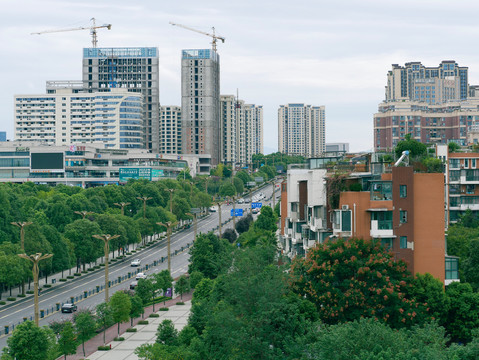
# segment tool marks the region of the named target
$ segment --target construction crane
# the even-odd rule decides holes
[[[91,18],[90,20],[93,24],[90,26],[85,26],[73,28],[54,30],[48,30],[40,32],[31,33],[31,35],[38,34],[38,35],[47,33],[62,32],[81,30],[90,30],[90,34],[92,35],[92,47],[95,48],[97,47],[97,31],[95,30],[102,28],[106,28],[110,30],[112,25],[110,24],[98,25],[97,27],[96,23],[96,19],[95,18]]]
[[[217,36],[215,33],[215,29],[213,26],[212,29],[213,34],[205,32],[183,25],[171,22],[169,22],[171,25],[176,26],[192,31],[205,35],[212,37],[212,48],[215,53],[217,49],[216,44],[217,40],[221,40],[223,44],[225,42],[225,38],[223,37]]]

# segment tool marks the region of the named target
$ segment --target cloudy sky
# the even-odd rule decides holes
[[[201,0],[140,0],[134,1],[112,0],[2,0],[0,14],[0,37],[2,48],[0,55],[0,130],[7,130],[7,137],[13,140],[13,98],[15,94],[43,94],[46,80],[81,80],[82,48],[92,46],[88,30],[37,35],[29,34],[44,30],[88,26],[90,18],[95,17],[98,24],[112,23],[112,30],[99,29],[99,47],[128,47],[147,46],[158,47],[160,56],[160,101],[162,105],[181,105],[180,60],[181,49],[210,48],[209,37],[169,25],[169,20],[208,32],[213,25],[226,42],[217,46],[221,58],[221,94],[235,94],[238,88],[241,100],[264,105],[265,153],[277,150],[277,109],[280,104],[297,102],[326,106],[326,142],[349,142],[351,151],[367,151],[373,148],[372,118],[379,102],[383,100],[387,72],[393,63],[403,64],[410,61],[419,61],[428,66],[437,66],[441,60],[455,60],[462,66],[468,66],[470,84],[479,84],[479,50],[477,45],[479,2],[472,0],[405,0],[399,1],[377,0],[296,1],[274,0]]]

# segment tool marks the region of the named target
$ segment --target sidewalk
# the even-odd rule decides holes
[[[133,334],[125,331],[131,327],[129,321],[120,325],[120,336],[126,340],[118,342],[113,340],[118,334],[116,324],[106,330],[106,345],[111,345],[111,350],[105,351],[98,351],[98,346],[103,346],[103,332],[97,335],[85,343],[85,347],[86,359],[93,360],[137,360],[138,358],[134,353],[135,349],[139,346],[145,343],[154,343],[156,339],[156,332],[159,324],[166,319],[172,320],[177,330],[181,330],[187,323],[191,307],[192,292],[183,295],[183,301],[186,305],[175,305],[180,301],[180,297],[167,301],[165,306],[161,303],[155,305],[155,311],[161,307],[168,307],[170,311],[156,311],[160,316],[159,318],[151,318],[147,317],[152,313],[152,306],[145,308],[145,312],[144,319],[149,321],[149,325],[136,325],[141,318],[134,319],[133,323],[135,328],[137,328],[137,332]],[[81,344],[77,349],[77,354],[67,356],[67,360],[77,360],[84,359]],[[65,358],[62,355],[58,360]]]

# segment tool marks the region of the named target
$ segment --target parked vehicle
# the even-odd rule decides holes
[[[210,211],[208,212],[216,212],[217,210],[215,206],[211,206],[208,210]]]
[[[132,267],[139,267],[141,265],[141,261],[140,259],[136,259],[132,261],[131,264]]]
[[[136,275],[136,280],[145,279],[147,278],[147,275],[145,273],[141,272]]]
[[[72,313],[76,311],[77,311],[77,306],[73,304],[69,303],[66,303],[62,305],[61,310],[62,313]]]
[[[133,281],[130,285],[130,290],[134,290],[138,284],[138,281]]]

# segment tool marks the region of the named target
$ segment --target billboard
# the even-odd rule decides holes
[[[64,152],[53,152],[49,153],[30,153],[30,168],[31,172],[63,172],[65,163],[64,160]]]
[[[126,182],[130,179],[136,179],[134,180],[142,179],[146,179],[151,181],[152,177],[152,173],[151,168],[120,168],[119,175],[119,182]]]

